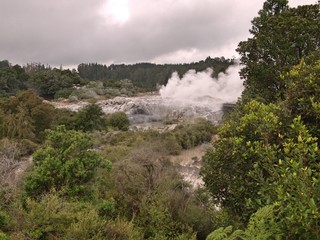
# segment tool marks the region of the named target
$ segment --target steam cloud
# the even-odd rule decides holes
[[[210,98],[215,99],[222,102],[234,102],[240,97],[243,90],[243,82],[240,78],[238,73],[241,68],[240,64],[229,67],[225,73],[220,73],[216,79],[212,77],[213,70],[209,68],[205,71],[201,72],[195,72],[195,70],[189,70],[181,79],[177,73],[173,73],[166,86],[162,86],[159,91],[162,99],[169,99],[180,102],[183,101],[189,102],[200,101],[203,99]]]

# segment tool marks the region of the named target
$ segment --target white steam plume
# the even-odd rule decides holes
[[[205,71],[201,72],[195,72],[195,70],[189,70],[181,79],[176,72],[172,74],[171,78],[168,81],[167,85],[160,88],[160,94],[163,99],[170,99],[175,100],[180,102],[183,101],[189,102],[194,101],[198,101],[204,98],[213,98],[219,100],[223,102],[234,102],[240,97],[243,90],[243,82],[240,78],[238,73],[241,68],[241,65],[234,65],[229,67],[225,73],[220,73],[216,79],[212,77],[213,70],[209,68]]]

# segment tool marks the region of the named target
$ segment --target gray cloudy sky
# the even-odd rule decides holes
[[[155,62],[160,63],[175,63],[196,61],[206,58],[207,56],[218,57],[222,56],[231,57],[236,54],[234,50],[238,42],[246,39],[249,35],[250,22],[262,6],[264,0],[119,0],[0,0],[0,59],[7,59],[13,63],[23,64],[33,62],[39,62],[56,66],[75,66],[81,62],[116,63]],[[303,4],[315,4],[317,0],[290,0],[290,5],[295,6]]]

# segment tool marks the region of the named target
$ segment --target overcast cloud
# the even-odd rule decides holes
[[[198,61],[208,56],[215,57],[223,56],[228,57],[236,56],[235,49],[239,41],[246,40],[249,36],[250,21],[256,16],[264,1],[260,0],[248,0],[244,1],[234,0],[57,0],[0,0],[0,59],[7,59],[13,63],[23,64],[33,62],[39,62],[56,66],[75,66],[81,62],[116,63],[152,62],[163,63],[174,63]],[[295,6],[301,4],[315,4],[317,0],[290,0],[290,5]]]

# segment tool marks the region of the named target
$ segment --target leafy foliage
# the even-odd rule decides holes
[[[82,83],[81,78],[76,73],[69,70],[49,69],[37,71],[30,73],[30,81],[32,86],[37,92],[41,97],[48,98],[54,98],[55,95],[59,96],[61,93],[61,91],[65,91],[65,89],[72,88],[74,84],[78,84]]]
[[[26,237],[34,239],[78,239],[83,240],[92,239],[114,239],[116,240],[127,239],[131,240],[142,239],[141,234],[138,229],[134,228],[132,224],[126,220],[120,219],[113,221],[108,221],[99,216],[97,211],[93,205],[89,203],[69,202],[54,193],[43,195],[39,202],[31,199],[27,199],[27,207],[28,211],[24,213],[25,217],[25,227],[27,231]]]
[[[173,134],[176,139],[177,143],[184,149],[188,149],[199,145],[202,143],[211,141],[212,136],[216,131],[216,127],[210,122],[204,119],[200,118],[193,123],[180,124],[173,130]]]
[[[319,44],[319,33],[313,29],[319,29],[319,7],[315,5],[304,6],[293,9],[288,8],[285,1],[266,1],[263,10],[259,12],[259,17],[253,20],[252,32],[254,37],[240,44],[238,49],[246,66],[241,73],[246,80],[243,101],[238,103],[219,130],[220,139],[211,151],[204,156],[205,165],[202,172],[206,183],[213,196],[213,200],[232,214],[235,218],[240,217],[242,223],[250,222],[240,239],[268,239],[272,238],[299,239],[318,239],[320,235],[318,224],[319,220],[319,152],[318,148],[319,124],[318,100],[320,96],[318,88],[319,72]],[[215,233],[232,237],[232,231],[228,228],[222,228]],[[271,218],[260,213],[261,210],[268,212],[268,206],[273,206],[273,214]]]
[[[213,201],[221,206],[230,209],[233,215],[240,216],[244,220],[257,210],[256,206],[253,208],[247,204],[247,199],[255,199],[259,189],[259,185],[252,177],[248,175],[250,171],[259,166],[261,160],[263,160],[271,164],[275,161],[273,155],[277,150],[277,146],[272,143],[279,141],[279,135],[283,130],[281,112],[278,106],[271,104],[267,106],[254,100],[237,108],[238,111],[233,112],[225,123],[220,127],[219,132],[220,140],[215,143],[215,148],[207,153],[204,157],[204,165],[202,172],[206,185],[213,195]],[[263,154],[260,148],[265,148],[269,151]],[[264,172],[264,177],[268,177],[269,172]]]
[[[225,228],[222,227],[212,232],[205,240],[235,240],[239,239],[248,240],[255,240],[257,239],[262,240],[277,239],[282,239],[282,234],[280,226],[276,221],[275,210],[273,205],[267,205],[259,210],[251,216],[248,226],[245,230],[237,230],[233,231],[233,227],[229,226]]]
[[[263,240],[274,239],[282,239],[283,233],[281,227],[281,226],[277,220],[276,211],[275,206],[270,205],[266,205],[253,214],[250,219],[247,228],[245,229],[243,239],[252,240],[259,239]]]
[[[100,106],[99,106],[95,104],[90,104],[81,109],[75,116],[75,128],[78,130],[89,131],[98,130],[102,130],[105,126],[105,121],[104,114]]]
[[[310,239],[318,237],[319,233],[317,226],[318,217],[318,183],[320,178],[318,164],[319,154],[317,139],[312,137],[299,117],[294,119],[290,125],[285,127],[278,108],[274,105],[265,105],[253,101],[246,104],[243,108],[240,117],[235,114],[220,128],[221,140],[216,144],[215,148],[204,157],[205,165],[203,171],[204,179],[212,194],[215,202],[230,210],[234,214],[242,217],[244,222],[254,211],[273,202],[280,207],[279,213],[281,226],[289,236],[296,238],[302,237]]]
[[[25,189],[27,196],[35,197],[39,196],[43,193],[49,192],[53,188],[69,196],[76,196],[85,192],[84,184],[92,178],[97,167],[103,160],[98,154],[91,150],[89,150],[92,145],[92,143],[89,135],[72,130],[67,130],[62,125],[55,130],[48,130],[47,145],[35,152],[33,156],[34,166],[34,170],[26,177],[25,184]]]
[[[113,214],[117,213],[125,216],[129,219],[133,218],[133,223],[140,228],[146,239],[193,239],[196,232],[197,239],[205,239],[206,235],[210,232],[214,224],[212,219],[215,214],[215,209],[205,192],[201,191],[194,195],[189,184],[184,182],[178,173],[176,168],[167,158],[168,154],[172,154],[172,149],[166,146],[174,143],[179,145],[175,136],[176,132],[162,133],[152,130],[143,132],[109,132],[105,138],[100,143],[104,147],[102,152],[109,159],[113,159],[113,168],[109,177],[104,177],[105,175],[99,172],[94,181],[97,197],[105,199],[114,199],[115,204]],[[197,125],[208,124],[208,130],[213,126],[205,121],[200,121],[192,124],[184,124],[183,127],[176,130],[178,132],[188,129],[197,129]]]
[[[277,164],[273,166],[269,164],[268,169],[272,174],[267,182],[261,179],[261,175],[255,170],[252,175],[258,178],[261,186],[260,198],[265,199],[270,202],[274,202],[279,208],[280,220],[283,228],[289,237],[311,239],[319,238],[320,234],[318,226],[318,221],[320,218],[320,210],[319,201],[320,197],[319,186],[320,177],[319,170],[319,152],[317,138],[312,137],[301,121],[300,116],[292,121],[294,122],[290,125],[291,129],[284,137],[285,140],[278,156],[280,156]]]
[[[216,230],[209,235],[208,236],[206,239],[207,240],[236,240],[240,238],[243,234],[243,232],[241,231],[234,231],[233,233],[233,229],[232,226],[229,226],[225,228],[222,227]]]
[[[291,112],[295,117],[300,115],[303,121],[309,128],[314,136],[320,138],[320,101],[319,103],[320,89],[319,85],[320,77],[320,49],[306,58],[298,65],[294,67],[291,71],[286,74],[282,76],[283,81],[287,83],[288,88],[286,92],[286,103]]]
[[[253,19],[251,32],[254,36],[246,41],[240,42],[237,50],[241,56],[241,63],[245,65],[240,74],[245,80],[245,86],[244,97],[254,98],[258,98],[265,101],[274,101],[278,99],[284,99],[284,94],[286,87],[285,82],[280,78],[280,74],[290,70],[291,67],[299,63],[301,59],[319,48],[320,44],[320,33],[315,29],[320,29],[319,12],[319,5],[307,5],[296,8],[288,8],[287,1],[279,0],[269,0],[264,3],[264,8],[259,12],[259,16]]]

